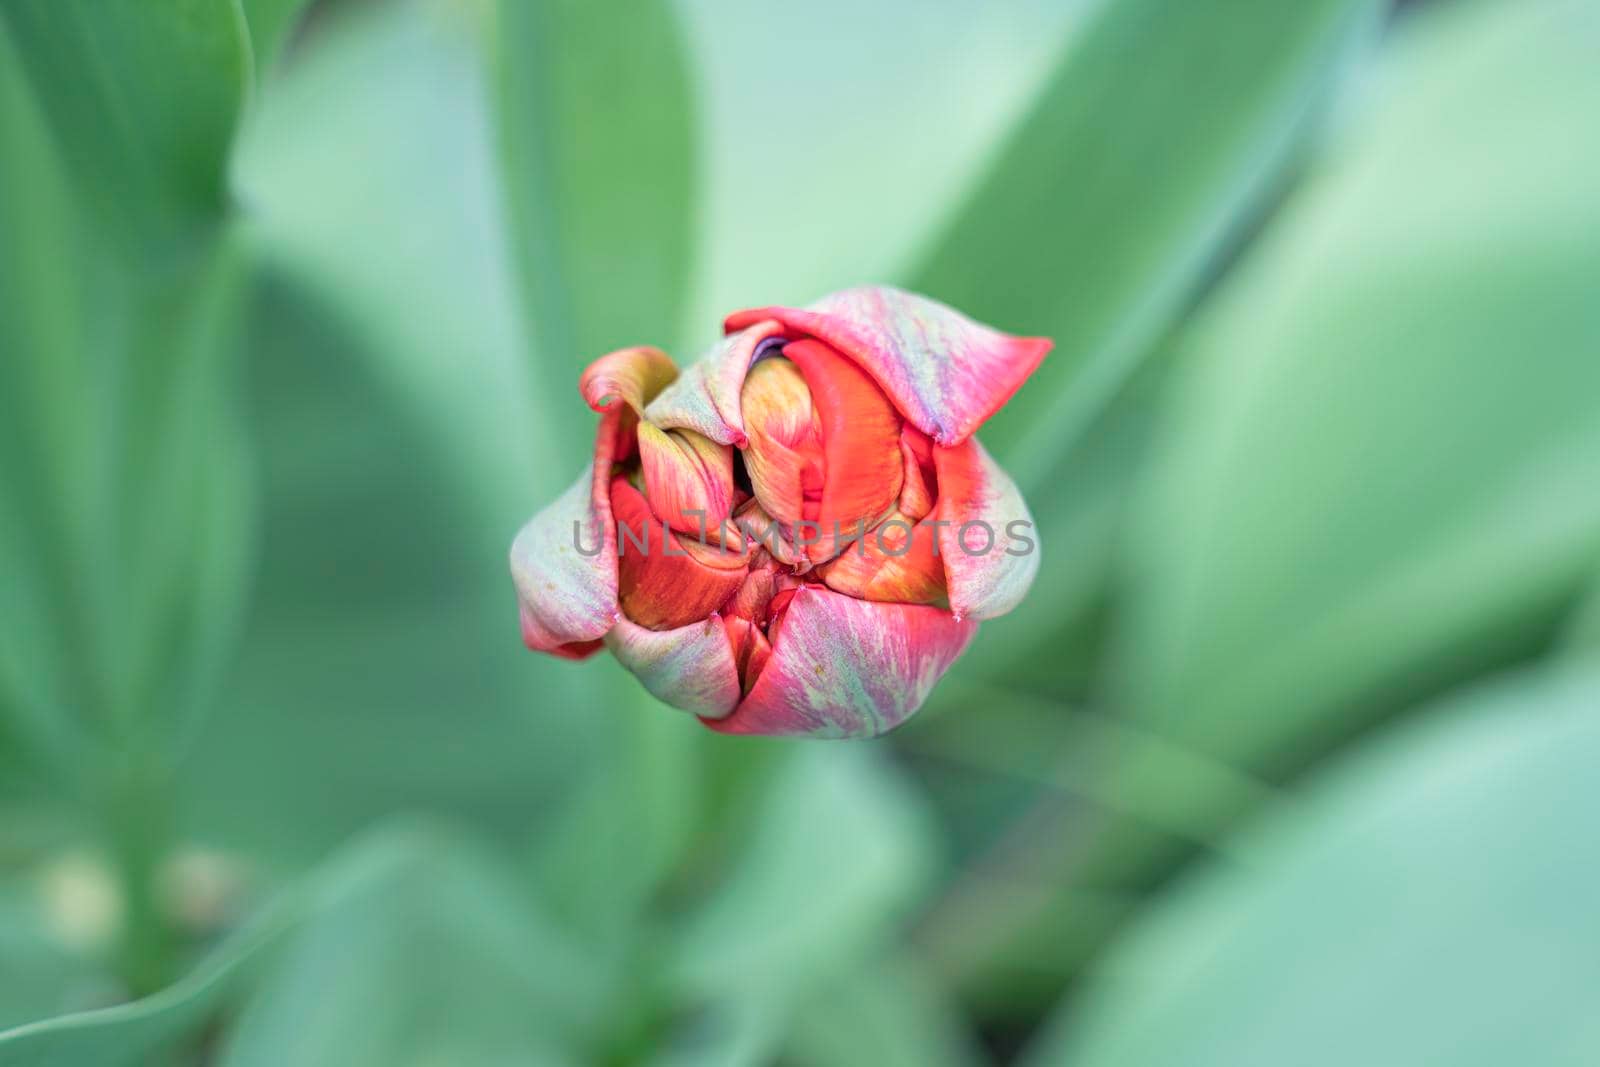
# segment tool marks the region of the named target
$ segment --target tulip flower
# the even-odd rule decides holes
[[[579,390],[600,417],[591,469],[520,531],[510,552],[525,643],[534,650],[580,659],[605,646],[652,694],[727,733],[852,737],[878,736],[908,719],[971,641],[979,621],[1008,613],[1024,597],[1039,567],[1031,517],[1018,489],[972,435],[1028,378],[1052,345],[1047,339],[1011,337],[923,297],[883,286],[835,292],[805,309],[766,306],[729,315],[723,342],[682,373],[659,349],[638,346],[601,356],[582,373]]]

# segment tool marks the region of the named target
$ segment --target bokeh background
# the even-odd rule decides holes
[[[350,1067],[541,1064],[891,1067],[1597,1063],[1600,1043],[1600,5],[1584,0],[1015,0],[636,0],[0,0],[0,1065]],[[577,666],[522,651],[505,556],[514,529],[586,462],[593,425],[574,384],[587,360],[622,344],[655,343],[692,360],[735,306],[790,303],[871,280],[915,287],[1009,331],[1056,337],[1055,354],[982,436],[1028,492],[1041,531],[1044,571],[1025,607],[985,628],[920,716],[884,741],[856,744],[721,738],[654,701],[605,656]]]

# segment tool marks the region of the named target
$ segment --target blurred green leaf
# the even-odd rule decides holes
[[[917,926],[916,941],[938,972],[983,1016],[1020,1026],[1046,1009],[1121,922],[1136,913],[1163,864],[1198,850],[1221,848],[1194,796],[1222,797],[1230,808],[1250,808],[1270,800],[1274,791],[1205,756],[1176,746],[1135,722],[992,684],[977,686],[949,679],[950,711],[901,734],[902,746],[924,764],[930,787],[944,800],[942,814],[969,824],[960,840],[964,853],[959,875]],[[1127,765],[1141,768],[1138,777],[1107,772]],[[952,781],[964,786],[953,797]]]
[[[749,4],[738,0],[686,0],[680,3],[696,63],[704,145],[701,259],[692,274],[701,280],[687,325],[688,340],[698,346],[719,336],[722,317],[737,307],[803,303],[853,284],[901,279],[930,227],[978,174],[1014,117],[1025,109],[1087,4],[1084,0],[1017,0],[1004,4],[975,4],[952,0],[819,0],[803,5]]]
[[[797,1014],[795,1032],[786,1046],[784,1062],[803,1067],[972,1067],[985,1061],[972,1034],[961,1025],[959,1009],[933,984],[918,960],[888,959],[845,975]]]
[[[693,267],[691,229],[694,218],[694,129],[684,48],[667,0],[555,0],[545,3],[500,0],[492,27],[497,87],[498,119],[509,220],[521,270],[520,289],[536,357],[529,362],[541,391],[552,397],[550,416],[563,436],[586,437],[593,418],[576,399],[576,379],[589,360],[617,348],[641,343],[673,348]]]
[[[1343,146],[1342,160],[1294,205],[1196,332],[1191,371],[1177,384],[1149,498],[1132,540],[1133,603],[1119,663],[1122,695],[1175,740],[1259,771],[1295,765],[1369,720],[1441,685],[1540,648],[1588,572],[1600,542],[1600,496],[1592,491],[1600,454],[1600,309],[1588,280],[1600,274],[1600,141],[1570,136],[1600,104],[1600,23],[1591,4],[1446,5],[1412,21],[1374,93],[1366,125]]]
[[[1152,357],[1074,446],[1062,455],[1059,473],[1030,495],[1029,504],[1043,561],[1038,575],[1024,602],[997,624],[983,627],[961,660],[960,675],[969,679],[990,678],[1012,690],[1061,698],[1084,699],[1098,680],[1108,629],[1108,607],[1115,595],[1115,564],[1129,517],[1131,497],[1149,449],[1149,439],[1158,420],[1160,398],[1170,360]],[[934,691],[932,708],[961,707],[962,698],[945,685]],[[966,720],[973,730],[985,730],[980,717]]]
[[[310,0],[240,0],[248,28],[254,61],[253,66],[258,82],[265,80],[289,38],[302,12],[310,6]]]
[[[565,486],[590,445],[578,442],[562,452],[546,431],[541,409],[570,399],[535,397],[530,388],[494,161],[492,131],[476,27],[468,10],[436,0],[403,1],[333,14],[267,88],[241,139],[236,173],[253,246],[275,272],[355,335],[350,358],[365,360],[380,383],[437,442],[436,454],[453,465],[485,511],[486,537],[506,541],[541,491]]]
[[[219,1062],[227,1067],[292,1063],[300,1067],[388,1067],[396,1063],[491,1064],[580,1062],[570,1053],[594,1001],[587,963],[558,930],[542,923],[513,882],[478,850],[443,829],[397,826],[365,842],[320,876],[315,912],[276,953],[270,970],[225,1038]]]
[[[196,770],[199,793],[217,800],[201,807],[213,832],[244,831],[259,845],[305,858],[393,807],[427,797],[465,816],[464,807],[502,827],[527,827],[527,809],[562,788],[637,701],[635,686],[605,661],[578,667],[522,652],[505,557],[515,527],[569,479],[591,450],[591,415],[580,440],[558,440],[556,410],[584,410],[575,390],[545,397],[531,387],[512,259],[506,240],[479,23],[470,9],[418,0],[330,15],[270,82],[242,143],[238,173],[253,240],[273,278],[258,319],[260,394],[270,513],[261,607],[250,636],[235,709],[209,738],[214,761]],[[285,819],[279,806],[308,812],[305,820]]]
[[[39,907],[39,894],[26,885],[7,885],[0,889],[0,1031],[39,1019],[80,1008],[114,997],[118,985],[83,955],[66,946],[50,933]]]
[[[1095,973],[1027,1063],[1036,1064],[1184,1065],[1410,1063],[1575,1065],[1594,1062],[1600,1042],[1590,1005],[1600,974],[1600,855],[1590,816],[1600,798],[1593,768],[1600,755],[1600,675],[1530,675],[1473,692],[1334,768],[1239,843],[1240,862],[1202,869],[1146,914]]]
[[[156,994],[114,1006],[52,1017],[0,1032],[0,1065],[7,1067],[144,1067],[153,1062],[169,1062],[180,1046],[195,1043],[228,997],[232,996],[264,950],[276,943],[301,916],[305,897],[291,893],[265,910],[255,921],[222,944],[187,977]]]
[[[862,951],[907,913],[933,873],[934,856],[930,825],[914,791],[874,753],[841,746],[812,746],[796,751],[764,790],[748,849],[682,933],[675,968],[685,987],[712,998],[735,985],[748,994],[769,986],[786,994],[815,980],[817,973]]]
[[[189,214],[217,215],[225,201],[224,169],[235,120],[248,84],[251,60],[244,18],[236,0],[171,0],[155,6],[139,0],[9,0],[0,15],[14,35],[18,56],[37,90],[73,179],[77,181],[97,224],[143,237]]]
[[[1273,190],[1329,96],[1342,63],[1371,27],[1380,5],[1370,0],[1329,0],[1265,5],[1252,0],[1214,0],[1176,5],[1155,0],[1101,3],[1069,46],[1030,114],[991,163],[989,173],[912,273],[912,285],[974,316],[1015,331],[1052,336],[1057,346],[1030,382],[984,431],[984,440],[1028,490],[1055,476],[1061,452],[1097,418],[1192,297],[1208,271]]]
[[[212,734],[193,783],[207,835],[227,835],[303,859],[398,805],[427,801],[507,832],[545,831],[574,814],[550,803],[582,774],[610,777],[611,750],[633,751],[637,715],[665,715],[682,734],[695,725],[656,706],[604,657],[579,667],[521,650],[505,555],[514,528],[563,485],[590,455],[594,422],[568,377],[556,391],[535,386],[505,216],[482,26],[471,9],[420,0],[330,15],[274,75],[242,145],[238,182],[251,214],[251,234],[274,279],[259,310],[259,394],[270,515],[261,605],[241,673],[237,705]],[[582,885],[583,871],[551,879]]]
[[[256,604],[224,707],[208,724],[186,769],[184,829],[200,839],[296,866],[316,859],[349,835],[397,810],[428,807],[519,841],[558,817],[558,802],[585,781],[628,721],[646,713],[699,729],[688,717],[642,703],[636,685],[603,656],[579,665],[530,654],[521,646],[504,554],[508,529],[486,523],[481,499],[406,397],[397,395],[371,360],[352,356],[364,341],[283,284],[268,284],[252,318],[254,430],[259,446],[264,522]],[[520,483],[502,487],[505,496],[518,495]]]
[[[544,900],[556,916],[583,935],[595,955],[627,952],[647,909],[697,836],[707,836],[715,814],[702,809],[703,781],[715,771],[704,751],[710,740],[690,717],[662,706],[630,709],[631,722],[617,731],[582,780],[561,798],[547,834],[536,841],[530,865]]]
[[[68,779],[100,770],[72,738],[80,728],[140,757],[169,762],[182,751],[182,733],[210,693],[236,632],[250,555],[251,495],[228,355],[235,344],[241,272],[237,249],[217,227],[159,235],[133,248],[108,243],[103,229],[66,198],[69,170],[58,160],[39,110],[8,54],[25,46],[0,29],[0,107],[6,164],[0,171],[0,326],[0,391],[9,404],[0,432],[0,615],[7,619],[0,655],[0,707]]]
[[[1567,646],[1577,653],[1600,652],[1600,582],[1592,583],[1589,594],[1581,603],[1571,619],[1564,634]]]
[[[692,1014],[669,1038],[654,1064],[756,1064],[769,1062],[801,1007],[834,980],[883,952],[931,883],[935,860],[932,826],[915,793],[873,751],[844,746],[816,745],[795,750],[761,791],[747,843],[725,877],[705,897],[677,935],[667,971],[672,989]]]

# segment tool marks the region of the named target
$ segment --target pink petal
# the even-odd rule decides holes
[[[728,717],[706,721],[717,731],[740,734],[795,735],[829,738],[877,736],[895,728],[920,707],[938,680],[964,650],[977,629],[975,620],[957,620],[944,610],[930,606],[862,601],[809,585],[794,591],[769,660],[747,698]]]
[[[960,618],[987,619],[1007,613],[1020,604],[1037,573],[1040,564],[1037,531],[1019,489],[974,437],[954,448],[937,447],[932,451],[940,490],[935,517],[946,525],[939,529],[939,551],[944,563],[951,611]]]
[[[648,407],[648,420],[662,429],[681,428],[691,429],[719,443],[744,447],[747,442],[740,404],[740,394],[746,374],[762,342],[783,332],[777,322],[762,322],[752,319],[746,329],[728,336],[703,358],[689,367],[677,381],[663,390]]]
[[[889,287],[869,286],[832,293],[805,309],[766,307],[736,312],[724,321],[729,332],[774,319],[793,333],[807,334],[833,346],[861,365],[877,382],[908,420],[943,446],[958,445],[1000,408],[1031,374],[1053,345],[1049,339],[1014,337],[975,322],[936,301]]]
[[[650,694],[667,703],[692,712],[711,722],[729,714],[740,701],[740,683],[727,633],[720,617],[714,614],[708,618],[674,630],[652,631],[622,617],[604,641],[618,661],[637,677]]]

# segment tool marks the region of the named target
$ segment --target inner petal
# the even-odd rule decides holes
[[[813,562],[825,561],[884,518],[899,498],[904,476],[900,437],[902,419],[880,388],[854,362],[823,343],[810,339],[789,343],[783,351],[802,371],[819,419],[825,460],[823,489],[818,507],[804,517],[817,523],[805,551]]]
[[[859,542],[819,568],[818,572],[829,589],[861,599],[888,602],[928,604],[943,601],[946,596],[946,580],[942,561],[938,555],[936,528],[930,523],[917,523],[902,513],[896,512]]]
[[[824,458],[822,426],[805,377],[793,362],[778,356],[757,361],[748,373],[741,395],[742,414],[749,443],[742,452],[754,495],[766,513],[788,528],[811,516],[806,513],[814,510],[823,490]]]
[[[645,497],[624,477],[618,476],[611,481],[611,506],[618,525],[618,591],[621,608],[631,621],[653,630],[673,629],[708,617],[737,591],[744,580],[748,554],[742,546],[731,552],[690,539],[682,540],[671,534],[651,512]]]
[[[643,420],[636,431],[646,499],[654,515],[673,529],[706,541],[719,541],[718,528],[730,515],[733,504],[733,450],[691,430],[664,431]]]

